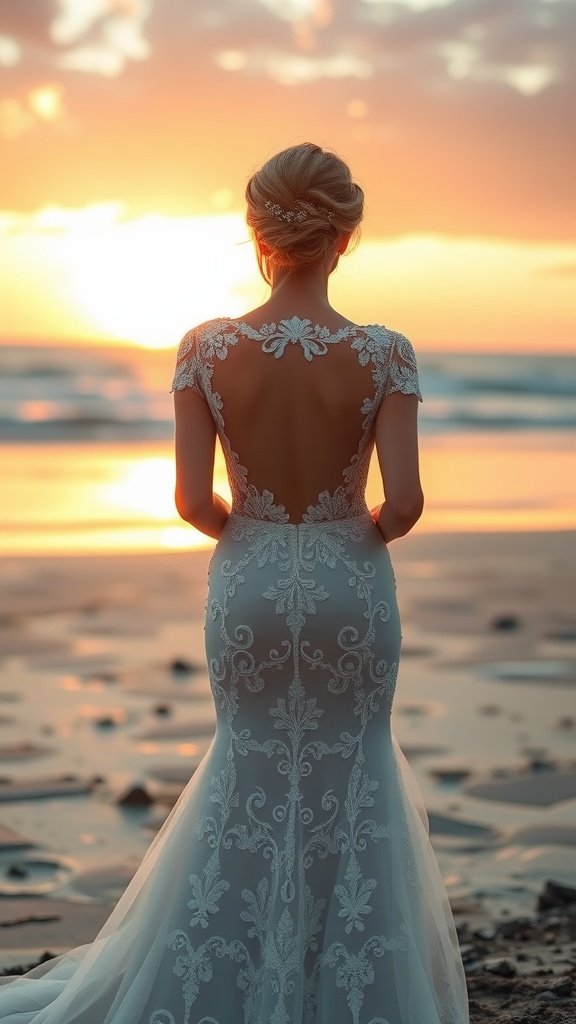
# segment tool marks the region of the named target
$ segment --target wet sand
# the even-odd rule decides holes
[[[576,652],[576,533],[415,534],[391,545],[403,620],[404,650],[393,715],[393,729],[416,774],[429,812],[431,834],[456,918],[468,977],[473,1022],[576,1021],[576,1004],[568,979],[576,960]],[[178,552],[154,555],[1,558],[0,635],[0,968],[8,972],[92,939],[130,878],[151,839],[209,745],[214,727],[214,712],[203,657],[203,624],[208,552]],[[546,891],[557,905],[540,906]],[[563,888],[547,890],[550,880]]]

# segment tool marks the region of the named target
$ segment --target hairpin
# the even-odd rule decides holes
[[[330,223],[333,218],[333,212],[321,207],[316,206],[312,203],[304,200],[296,200],[293,209],[286,210],[279,204],[267,200],[264,205],[268,214],[279,220],[287,222],[303,222],[310,214],[326,217]]]

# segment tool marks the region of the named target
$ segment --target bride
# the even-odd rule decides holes
[[[278,153],[250,178],[246,191],[247,214],[261,271],[271,286],[268,300],[239,319],[220,317],[190,329],[180,343],[174,376],[176,504],[181,517],[218,541],[209,566],[205,632],[207,666],[216,710],[216,730],[210,747],[149,849],[112,914],[95,939],[17,978],[0,979],[0,1019],[7,1024],[469,1024],[466,985],[452,913],[428,832],[428,820],[419,787],[390,727],[402,637],[389,544],[412,529],[424,506],[418,471],[417,408],[421,397],[414,351],[408,339],[381,323],[358,325],[335,310],[328,301],[328,280],[362,220],[363,193],[338,155],[304,143]],[[231,507],[211,489],[216,437],[224,450],[232,497]],[[386,500],[370,512],[365,502],[366,473],[375,447]]]

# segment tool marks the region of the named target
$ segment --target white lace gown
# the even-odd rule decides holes
[[[173,389],[192,388],[206,404],[214,418],[227,463],[234,508],[210,562],[206,622],[206,653],[218,724],[210,747],[151,846],[113,913],[93,941],[0,986],[0,1020],[5,1024],[469,1024],[466,985],[453,918],[428,831],[421,791],[389,725],[402,643],[394,577],[387,548],[366,507],[364,493],[378,407],[392,391],[420,395],[414,351],[408,339],[381,326],[346,327],[335,333],[297,317],[258,328],[222,318],[189,331],[180,344]]]

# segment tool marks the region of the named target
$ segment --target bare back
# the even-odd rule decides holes
[[[212,320],[186,333],[180,344],[172,389],[192,388],[207,401],[224,451],[235,511],[256,519],[295,523],[331,520],[355,516],[365,509],[364,491],[373,446],[375,418],[383,398],[396,391],[420,397],[415,356],[410,342],[403,336],[380,325],[350,325],[334,331],[296,316],[256,328],[244,322],[227,319]]]

